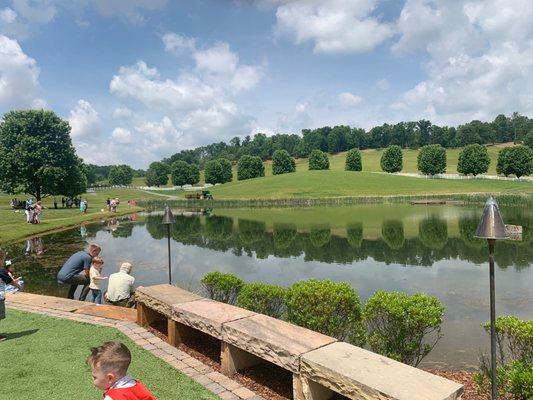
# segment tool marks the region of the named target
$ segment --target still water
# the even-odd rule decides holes
[[[176,221],[171,230],[172,268],[173,282],[190,290],[200,290],[199,280],[207,272],[217,270],[236,274],[246,281],[259,281],[288,286],[301,279],[314,278],[349,282],[364,301],[377,290],[391,290],[426,293],[437,296],[447,308],[442,331],[444,336],[422,365],[429,367],[476,368],[480,352],[487,351],[489,340],[480,325],[489,319],[488,258],[486,242],[473,237],[483,207],[388,205],[339,206],[292,209],[254,209],[174,210]],[[6,249],[15,263],[17,275],[22,275],[30,292],[66,296],[67,288],[55,282],[57,271],[69,255],[92,242],[101,244],[105,275],[116,272],[121,261],[130,261],[134,266],[133,274],[138,285],[149,285],[167,282],[167,251],[166,226],[161,225],[161,212],[137,214],[121,219],[97,223],[11,245]],[[522,241],[496,242],[496,297],[497,315],[515,315],[524,319],[533,319],[533,217],[532,211],[516,208],[502,208],[504,221],[509,224],[523,225]]]

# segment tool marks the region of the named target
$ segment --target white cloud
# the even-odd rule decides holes
[[[401,35],[397,43],[391,49],[398,54],[425,52],[431,57],[424,67],[427,77],[405,93],[393,106],[397,109],[405,108],[412,118],[426,117],[438,123],[457,124],[474,118],[488,120],[498,114],[516,111],[528,113],[533,111],[533,84],[531,80],[533,73],[533,26],[530,22],[533,18],[533,3],[527,0],[495,0],[449,1],[407,0],[398,22],[398,29]]]
[[[132,135],[130,130],[124,128],[118,127],[116,127],[112,132],[111,136],[114,141],[121,144],[127,144],[131,143],[132,139]]]
[[[313,43],[315,53],[354,53],[370,51],[394,35],[393,27],[389,24],[382,22],[372,14],[379,0],[295,0],[290,2],[283,2],[277,9],[276,13],[278,34],[290,36],[297,45],[309,41]]]
[[[79,99],[74,109],[71,110],[68,120],[72,128],[71,135],[75,142],[93,142],[98,140],[101,132],[101,121],[98,112],[94,109],[90,103],[85,100]]]
[[[177,55],[181,54],[184,52],[191,52],[195,50],[196,46],[194,38],[188,38],[184,36],[174,33],[168,33],[163,35],[162,39],[165,47],[165,51],[173,53]]]
[[[389,89],[390,85],[387,79],[381,79],[376,82],[376,84],[377,88],[383,91],[385,91]]]
[[[277,125],[278,130],[283,131],[288,131],[297,132],[303,128],[307,128],[311,126],[313,121],[309,112],[308,113],[309,103],[307,102],[301,102],[297,103],[293,111],[289,113],[284,113],[280,114],[278,118]]]
[[[196,50],[193,54],[196,64],[197,69],[215,73],[231,73],[235,71],[239,60],[238,56],[230,50],[228,43],[218,42],[214,46],[201,50]]]
[[[115,119],[128,119],[132,117],[133,115],[133,113],[129,108],[125,107],[119,107],[114,110],[112,116]]]
[[[107,17],[112,17],[116,16],[120,17],[124,17],[133,23],[141,24],[147,21],[143,11],[155,11],[164,8],[168,0],[92,0],[90,1],[101,15]]]
[[[338,99],[339,105],[342,108],[349,109],[347,108],[352,108],[359,105],[363,101],[362,97],[348,92],[343,92],[338,95]]]
[[[11,8],[8,7],[0,11],[0,22],[8,24],[12,23],[16,20],[17,14],[16,12],[11,9]]]
[[[24,53],[17,41],[0,34],[0,108],[8,109],[17,108],[39,108],[46,107],[45,101],[38,96],[40,89],[38,78],[40,71],[35,60]]]
[[[57,14],[57,10],[53,2],[49,0],[12,0],[12,6],[17,13],[31,23],[48,23],[52,21]]]

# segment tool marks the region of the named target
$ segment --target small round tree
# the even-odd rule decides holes
[[[239,160],[237,168],[237,179],[240,180],[252,179],[253,178],[262,177],[265,175],[264,166],[262,161],[260,157],[256,156],[247,155],[243,155]]]
[[[361,154],[359,150],[360,149],[355,148],[350,150],[349,150],[346,155],[345,170],[350,171],[362,171],[362,167]]]
[[[417,159],[418,170],[424,174],[429,175],[433,175],[437,174],[444,173],[446,169],[446,152],[444,148],[439,144],[430,145],[424,146],[420,149]]]
[[[232,166],[230,161],[223,158],[207,161],[204,168],[205,178],[205,182],[208,183],[213,184],[230,182],[232,179]]]
[[[327,154],[321,151],[322,150],[315,149],[310,153],[309,160],[309,170],[325,170],[329,169],[329,160]]]
[[[296,172],[295,162],[293,158],[289,154],[286,150],[277,150],[273,153],[272,160],[272,171],[273,175],[275,175]]]
[[[533,173],[533,150],[527,146],[521,145],[512,147],[503,149],[501,150],[499,155],[497,169],[497,173],[502,173],[506,176],[514,174],[518,179],[522,176],[527,176]]]
[[[526,136],[524,142],[525,145],[532,149],[533,149],[533,131],[530,131]]]
[[[459,154],[457,170],[460,174],[466,175],[471,174],[475,176],[479,174],[486,173],[490,164],[490,160],[487,149],[485,146],[478,144],[472,144],[465,147]]]
[[[177,160],[172,164],[171,171],[172,183],[177,186],[182,186],[188,184],[193,185],[199,182],[199,170],[197,164],[189,164],[186,162],[181,160]]]
[[[400,147],[396,145],[392,145],[387,147],[383,153],[380,161],[381,167],[384,172],[393,173],[402,171],[403,165],[403,156],[402,151]]]
[[[166,185],[168,182],[168,177],[169,169],[167,165],[161,162],[156,162],[151,163],[147,171],[145,181],[147,186],[155,186]]]
[[[218,161],[220,162],[222,174],[222,182],[220,183],[224,183],[231,182],[233,178],[232,168],[232,164],[231,161],[225,158],[219,158]]]
[[[128,185],[132,183],[133,177],[133,170],[130,166],[126,165],[116,165],[111,167],[109,173],[109,183],[112,185]]]

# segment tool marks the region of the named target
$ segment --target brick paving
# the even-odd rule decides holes
[[[256,394],[236,381],[214,370],[197,359],[165,342],[144,328],[139,326],[135,323],[134,314],[127,312],[121,312],[109,306],[93,307],[87,307],[88,303],[71,300],[25,293],[15,293],[7,296],[6,305],[9,308],[91,324],[115,328],[127,336],[138,345],[164,361],[177,370],[186,375],[224,400],[264,400],[264,398]]]

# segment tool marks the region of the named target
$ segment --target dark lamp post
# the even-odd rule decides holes
[[[171,257],[170,234],[170,226],[175,223],[174,217],[169,207],[167,205],[165,208],[162,224],[167,225],[167,230],[168,252],[168,278],[170,286],[172,284],[171,271]]]
[[[491,339],[491,374],[492,400],[497,400],[496,373],[496,343],[495,320],[495,291],[494,268],[494,245],[496,240],[504,240],[509,238],[496,201],[492,196],[486,202],[482,217],[475,234],[477,238],[487,239],[489,250],[489,271],[490,293],[490,309],[491,327],[490,331]]]

